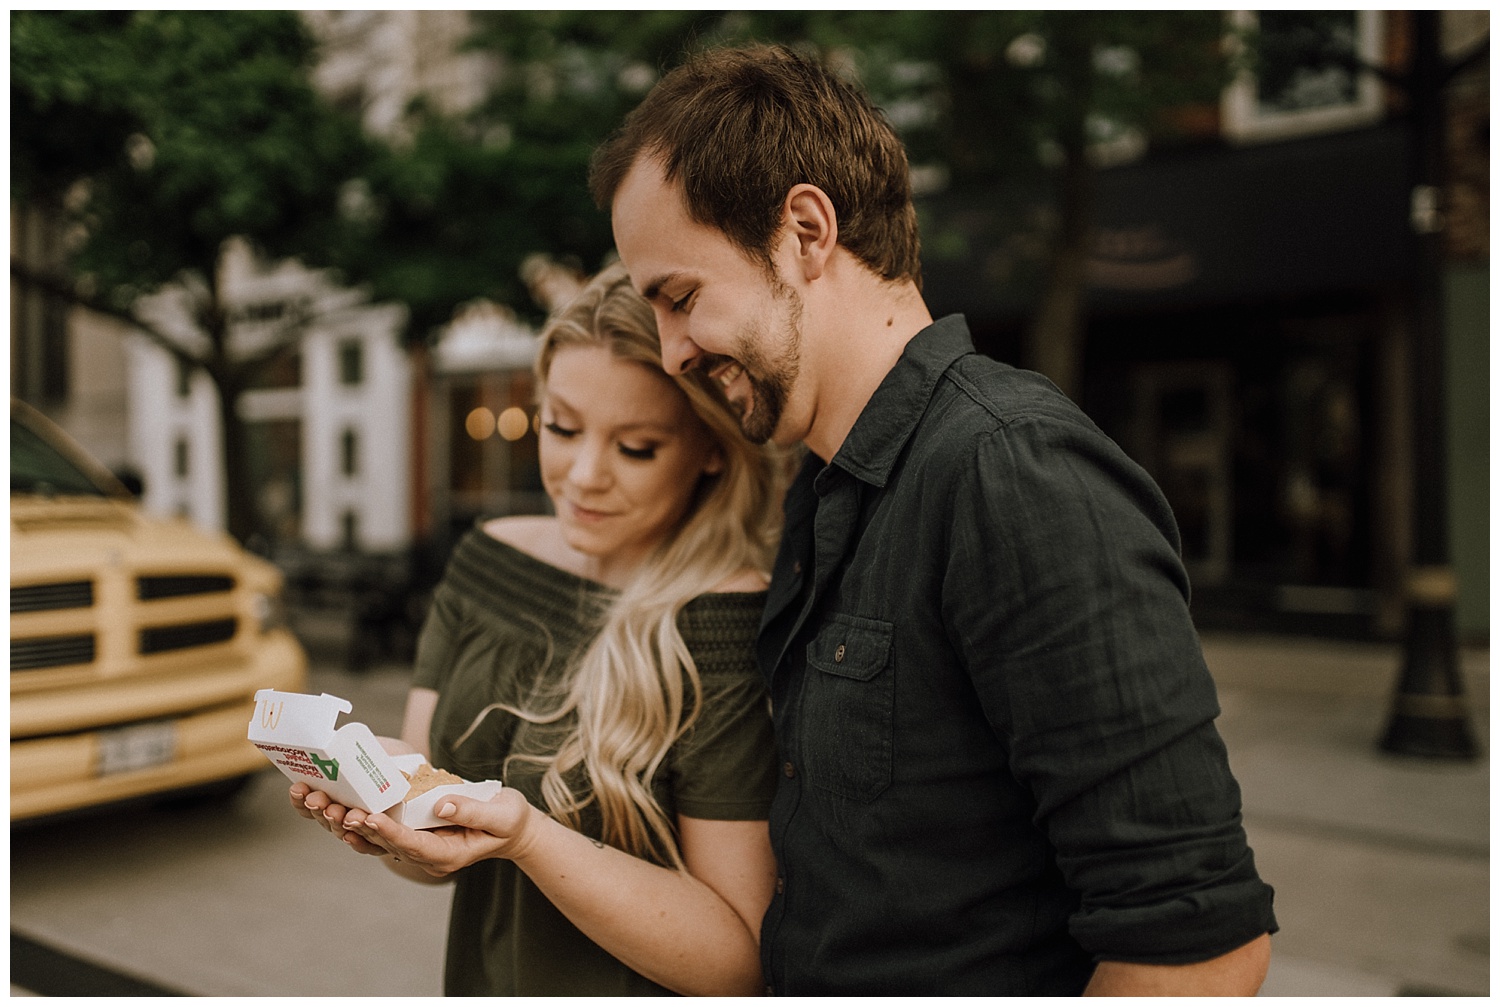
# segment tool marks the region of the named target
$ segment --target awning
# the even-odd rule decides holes
[[[1095,247],[1089,263],[1089,309],[1114,314],[1252,302],[1309,294],[1378,288],[1400,281],[1409,272],[1410,253],[1407,131],[1401,123],[1249,147],[1221,147],[1160,155],[1140,163],[1100,173]],[[1035,223],[1045,211],[1044,202],[991,192],[949,192],[922,201],[925,292],[935,314],[962,311],[973,320],[1004,321],[1029,313],[1041,279]]]

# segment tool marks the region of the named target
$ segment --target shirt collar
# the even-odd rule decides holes
[[[975,352],[964,316],[956,314],[943,317],[920,331],[908,342],[896,364],[883,380],[857,419],[832,462],[860,479],[883,488],[895,462],[925,411],[938,380],[959,357]]]

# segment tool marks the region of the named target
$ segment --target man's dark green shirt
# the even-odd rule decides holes
[[[920,332],[879,387],[830,464],[810,455],[787,497],[785,530],[757,646],[771,689],[782,771],[770,821],[780,878],[761,936],[769,990],[781,994],[1078,994],[1099,959],[1175,964],[1206,960],[1274,930],[1271,890],[1257,874],[1240,821],[1240,797],[1214,722],[1219,705],[1187,607],[1188,588],[1171,511],[1150,478],[1046,379],[975,354],[963,318],[951,315]]]

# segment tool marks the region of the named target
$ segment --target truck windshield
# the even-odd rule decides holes
[[[37,434],[16,420],[13,415],[11,422],[10,447],[11,492],[50,495],[72,495],[107,496],[103,489]]]

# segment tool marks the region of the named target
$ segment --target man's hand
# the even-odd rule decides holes
[[[1099,964],[1085,992],[1087,996],[1255,996],[1264,982],[1270,961],[1270,936],[1264,935],[1224,955],[1202,962],[1185,965],[1154,965],[1106,961]]]

